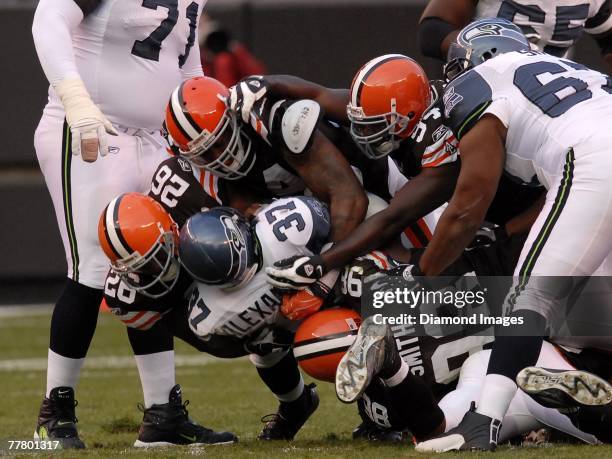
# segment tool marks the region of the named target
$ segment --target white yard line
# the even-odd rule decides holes
[[[137,368],[133,356],[106,356],[102,357],[88,357],[85,362],[84,370]],[[21,371],[45,371],[47,364],[47,358],[27,358],[24,359],[0,360],[0,372]],[[233,359],[218,359],[205,354],[199,354],[195,355],[175,355],[175,367],[200,366],[215,362],[229,362]]]
[[[44,303],[42,304],[29,304],[0,306],[0,318],[5,318],[24,317],[33,316],[50,315],[53,310],[53,305],[49,303]]]

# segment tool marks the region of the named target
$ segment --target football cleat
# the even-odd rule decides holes
[[[305,387],[301,396],[296,400],[292,402],[281,402],[277,413],[265,416],[261,420],[266,424],[258,437],[259,440],[292,440],[301,428],[318,407],[319,403],[319,397],[317,393],[315,384],[310,384]]]
[[[434,452],[438,453],[456,450],[469,451],[494,451],[497,445],[498,437],[501,426],[501,421],[476,412],[475,404],[473,401],[470,409],[464,416],[458,426],[437,437],[417,444],[415,450],[419,452],[431,453]]]
[[[34,434],[34,439],[49,440],[55,440],[59,441],[62,449],[82,449],[86,447],[79,437],[76,425],[78,421],[75,415],[75,407],[79,404],[74,398],[74,390],[70,387],[57,387],[52,389],[48,398],[44,398],[39,412],[37,425]]]
[[[565,371],[532,367],[527,367],[519,372],[516,379],[518,387],[540,404],[546,407],[562,410],[575,408],[583,406],[602,406],[612,403],[612,385],[605,380],[591,373],[578,370]]]
[[[144,448],[177,445],[206,445],[229,444],[239,441],[233,433],[227,432],[216,432],[211,429],[204,427],[189,419],[186,407],[190,401],[182,402],[181,389],[178,383],[170,390],[169,403],[165,404],[153,405],[149,408],[145,408],[139,405],[144,414],[138,438],[133,446]]]
[[[384,370],[395,368],[399,369],[401,360],[390,328],[385,325],[375,323],[372,317],[363,321],[355,340],[340,361],[336,373],[335,385],[337,397],[344,403],[351,403],[356,401],[368,387],[374,377]]]
[[[355,440],[364,440],[374,442],[395,443],[399,443],[405,440],[406,437],[403,432],[387,429],[383,429],[374,424],[370,423],[364,421],[352,431],[352,438]]]

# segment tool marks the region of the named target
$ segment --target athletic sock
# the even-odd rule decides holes
[[[48,356],[46,397],[48,397],[52,389],[56,387],[75,387],[78,381],[81,369],[96,327],[100,303],[102,298],[102,290],[85,286],[76,282],[71,279],[67,279],[64,289],[54,308],[51,320],[50,333],[50,340]]]
[[[499,420],[503,419],[513,398],[516,393],[517,387],[516,383],[512,380],[505,376],[497,374],[487,374],[485,378],[477,407],[477,413],[482,414],[491,418]]]
[[[286,403],[294,401],[300,397],[304,391],[304,383],[293,353],[290,351],[280,358],[272,353],[266,356],[251,356],[251,360],[255,363],[259,376],[266,385],[279,400]]]
[[[151,354],[141,355],[134,355],[137,365],[143,391],[145,408],[149,408],[153,405],[165,404],[169,403],[169,393],[176,383],[175,380],[175,355],[174,351],[166,351]]]

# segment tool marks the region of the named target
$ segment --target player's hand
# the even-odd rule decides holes
[[[283,295],[283,301],[281,307],[281,313],[287,318],[291,320],[300,320],[310,316],[319,310],[323,305],[330,290],[328,287],[320,282],[316,282],[309,287],[294,293],[288,293]]]
[[[92,100],[81,78],[74,78],[61,81],[53,87],[60,98],[64,107],[66,119],[71,131],[72,137],[71,148],[73,155],[80,155],[85,162],[95,162],[99,152],[101,156],[105,156],[108,152],[107,134],[119,135],[110,122]]]
[[[72,138],[72,145],[71,143],[72,154],[76,156],[80,155],[85,162],[92,162],[96,161],[99,152],[102,157],[109,153],[107,138],[107,134],[117,135],[117,132],[109,121],[100,113],[101,118],[87,118],[81,119],[69,125],[71,130]]]
[[[245,123],[249,123],[250,119],[250,113],[255,103],[265,96],[269,88],[261,75],[253,75],[245,78],[229,89],[230,94],[227,102],[231,110],[238,114]]]
[[[266,268],[266,273],[268,278],[268,282],[278,288],[288,290],[301,290],[314,283],[326,273],[326,269],[320,256],[314,256],[310,257],[301,255],[297,255],[274,263],[273,267]]]

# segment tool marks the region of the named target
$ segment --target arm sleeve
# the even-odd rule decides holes
[[[40,0],[35,13],[32,28],[33,37],[37,53],[44,72],[49,82],[55,85],[68,78],[80,78],[76,65],[72,41],[72,34],[84,17],[82,9],[72,0]]]
[[[587,20],[585,26],[585,31],[592,35],[600,35],[612,31],[612,0],[606,0],[600,8],[595,16],[592,17]]]

